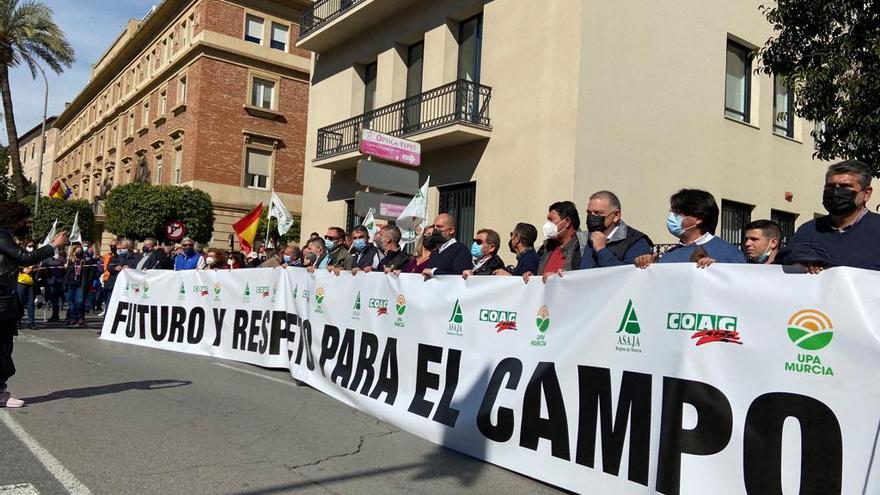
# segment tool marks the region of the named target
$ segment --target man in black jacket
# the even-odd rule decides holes
[[[141,247],[142,253],[136,264],[136,269],[141,270],[168,269],[163,267],[168,265],[165,261],[165,253],[163,249],[157,249],[155,240],[151,238],[146,238],[143,242]]]
[[[636,258],[653,252],[653,244],[648,236],[628,225],[622,219],[622,208],[619,198],[612,192],[604,190],[595,193],[590,197],[587,212],[587,228],[590,233],[590,239],[587,247],[584,251],[580,265],[580,269],[627,265],[633,264]]]
[[[351,230],[352,246],[349,252],[352,258],[353,269],[357,269],[364,270],[368,269],[373,270],[377,269],[381,260],[381,256],[376,246],[369,241],[369,231],[363,225],[358,225]]]
[[[63,232],[56,235],[50,244],[30,252],[25,251],[15,243],[13,236],[26,237],[29,231],[30,208],[23,204],[15,202],[1,202],[0,207],[0,407],[22,407],[24,402],[12,396],[6,389],[8,379],[15,374],[15,367],[12,358],[13,338],[17,333],[17,322],[21,315],[22,309],[16,291],[17,280],[20,266],[33,266],[53,256],[56,248],[62,248],[67,242],[67,233]]]
[[[396,270],[400,270],[408,264],[410,258],[408,254],[400,250],[400,243],[402,234],[399,228],[393,225],[385,225],[376,236],[376,244],[384,251],[384,256],[379,264],[378,270],[383,271],[387,270],[391,271]]]
[[[450,214],[442,213],[435,218],[433,224],[433,235],[439,248],[432,252],[427,267],[422,273],[426,278],[436,275],[461,275],[466,270],[473,268],[472,258],[469,248],[456,240],[455,220]]]

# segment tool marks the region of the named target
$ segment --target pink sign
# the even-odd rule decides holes
[[[408,140],[395,137],[369,129],[363,129],[362,132],[359,149],[361,153],[379,158],[412,166],[420,166],[421,158],[420,154],[421,148],[419,143]]]
[[[383,216],[394,217],[396,218],[401,216],[403,212],[407,205],[402,205],[387,203],[380,202],[379,207],[379,214]]]

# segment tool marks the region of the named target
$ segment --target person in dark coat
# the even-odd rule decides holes
[[[600,267],[631,265],[638,256],[647,255],[653,253],[653,244],[648,236],[625,223],[622,219],[622,208],[619,198],[613,192],[604,190],[594,193],[589,199],[586,224],[590,237],[581,261],[580,269],[586,269]]]
[[[403,269],[410,262],[410,255],[400,250],[400,243],[402,236],[400,229],[394,225],[385,225],[376,236],[376,243],[381,249],[384,254],[379,264],[378,271],[391,271]]]
[[[503,261],[497,254],[500,241],[500,236],[496,231],[489,229],[481,229],[476,234],[471,246],[471,255],[473,258],[473,268],[463,272],[462,276],[466,278],[471,275],[493,275],[497,270],[501,270],[505,267]]]
[[[77,326],[85,327],[85,299],[90,285],[96,274],[97,266],[94,260],[87,259],[81,245],[75,245],[71,255],[67,262],[64,284],[68,304],[67,317],[67,327]]]
[[[351,230],[352,244],[349,252],[352,258],[353,269],[355,268],[366,271],[369,267],[370,271],[378,269],[382,257],[376,245],[369,241],[370,232],[364,226],[358,225]]]
[[[63,296],[63,285],[65,273],[65,266],[67,258],[65,250],[58,250],[58,252],[51,258],[42,262],[40,266],[42,270],[47,293],[47,303],[50,304],[52,311],[51,316],[48,320],[50,323],[59,321],[59,313]]]
[[[143,241],[141,248],[142,252],[135,265],[135,269],[142,270],[169,269],[167,268],[163,268],[163,266],[169,266],[169,263],[165,260],[165,252],[162,248],[157,248],[157,243],[155,239],[148,238]],[[170,264],[172,269],[174,264]]]
[[[516,255],[517,264],[508,266],[502,269],[496,270],[495,275],[508,276],[506,275],[522,276],[526,273],[537,273],[540,262],[540,258],[535,251],[534,247],[537,237],[537,228],[531,224],[519,222],[511,233],[508,243],[509,250]]]
[[[467,246],[456,240],[455,220],[451,215],[443,213],[434,218],[432,237],[438,247],[432,252],[427,267],[422,273],[426,277],[431,277],[437,275],[461,275],[465,271],[473,268],[473,264],[470,250]]]
[[[35,265],[53,256],[56,248],[64,246],[67,242],[67,233],[63,232],[56,235],[50,244],[30,252],[25,251],[14,242],[13,235],[24,238],[29,232],[28,224],[31,213],[29,206],[16,202],[0,202],[0,407],[22,407],[25,402],[12,396],[7,389],[7,382],[16,372],[12,357],[13,339],[17,334],[17,323],[23,312],[16,291],[19,267]]]

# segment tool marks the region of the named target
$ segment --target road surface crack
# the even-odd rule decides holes
[[[360,436],[357,447],[351,451],[324,457],[307,463],[299,464],[287,467],[289,470],[294,471],[303,468],[316,466],[325,462],[341,458],[353,456],[359,454],[368,438],[379,438],[388,436],[394,433],[394,431],[382,431],[384,432],[367,433]]]

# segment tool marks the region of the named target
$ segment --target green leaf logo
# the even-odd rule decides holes
[[[397,298],[396,305],[396,311],[399,316],[401,316],[405,313],[406,309],[406,299],[403,295],[399,295]]]
[[[317,287],[315,294],[315,298],[318,305],[322,304],[324,300],[325,292],[323,288],[321,287]]]
[[[549,328],[550,322],[550,317],[548,308],[544,304],[539,310],[537,314],[536,321],[536,326],[538,330],[542,333],[546,332]]]
[[[825,347],[830,344],[833,338],[833,325],[829,317],[820,311],[809,309],[800,311],[791,316],[788,322],[787,332],[790,339],[795,345],[802,349],[810,351],[816,351]]]

